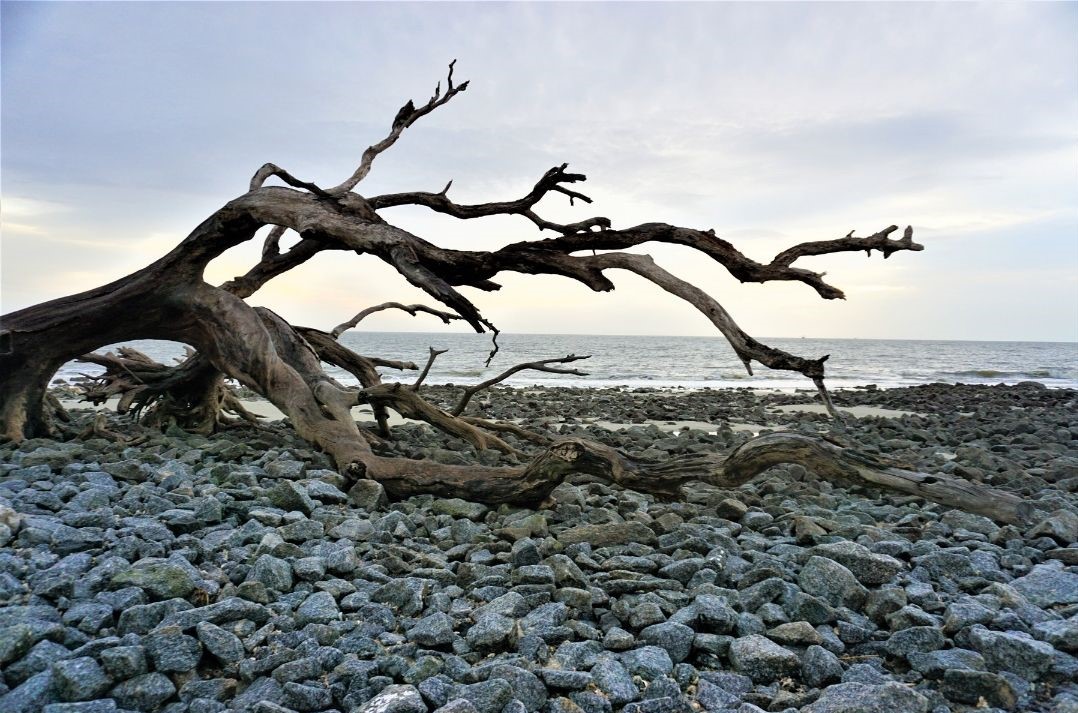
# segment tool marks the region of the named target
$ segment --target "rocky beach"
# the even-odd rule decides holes
[[[741,488],[687,487],[682,500],[668,501],[573,475],[538,510],[424,496],[391,503],[377,482],[348,484],[284,422],[231,429],[212,436],[141,431],[113,414],[108,426],[139,441],[37,439],[0,446],[0,708],[3,713],[147,712],[572,713],[792,713],[935,713],[994,710],[1075,713],[1078,702],[1078,392],[1024,383],[1013,386],[924,385],[898,389],[852,389],[835,392],[835,403],[851,414],[840,426],[813,410],[814,396],[749,390],[496,388],[477,395],[471,409],[552,435],[587,437],[650,459],[729,450],[758,433],[781,429],[829,434],[927,473],[946,473],[1019,494],[1038,509],[1028,525],[1006,525],[912,497],[821,480],[801,466],[780,466]],[[511,465],[517,456],[475,449],[419,423],[402,423],[383,453],[460,464]],[[451,404],[460,389],[431,385],[426,397]],[[72,412],[75,432],[90,423],[91,411]],[[535,448],[505,435],[521,451]]]

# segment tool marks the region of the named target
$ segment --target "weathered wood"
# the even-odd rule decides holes
[[[437,493],[491,502],[538,503],[571,472],[587,472],[626,486],[673,497],[692,480],[735,486],[777,462],[802,461],[827,477],[854,478],[980,512],[1003,521],[1017,521],[1029,514],[1014,499],[970,484],[885,465],[831,444],[778,435],[756,439],[724,459],[714,456],[657,463],[642,463],[600,444],[577,440],[554,441],[517,426],[454,417],[423,399],[416,388],[380,383],[377,365],[416,366],[361,357],[339,345],[331,334],[295,328],[267,309],[253,308],[244,301],[270,280],[297,267],[324,250],[336,250],[376,256],[448,310],[399,305],[408,312],[426,311],[447,321],[460,317],[478,332],[498,330],[457,287],[495,291],[498,272],[561,275],[600,291],[614,289],[606,270],[629,270],[685,301],[710,318],[750,371],[752,362],[801,373],[814,382],[831,409],[823,381],[825,357],[808,360],[767,346],[747,335],[719,303],[702,290],[658,267],[650,258],[620,251],[651,243],[681,244],[704,254],[742,282],[798,281],[828,300],[844,296],[819,273],[794,266],[799,258],[862,250],[884,254],[921,250],[908,227],[901,239],[891,239],[895,225],[869,236],[800,243],[761,264],[712,232],[653,222],[618,230],[603,216],[560,225],[539,216],[535,206],[552,193],[590,204],[588,197],[571,186],[586,180],[563,164],[547,171],[526,196],[516,200],[462,206],[448,199],[449,184],[439,193],[403,193],[365,198],[353,191],[370,172],[375,158],[394,144],[405,129],[467,89],[453,82],[452,63],[444,95],[440,86],[423,106],[407,102],[395,116],[388,135],[365,150],[355,171],[343,183],[324,189],[270,162],[256,170],[246,193],[223,205],[166,255],[127,277],[95,289],[0,316],[0,342],[12,348],[0,355],[0,434],[13,441],[50,433],[46,386],[61,364],[109,344],[138,339],[174,339],[198,352],[190,368],[172,368],[161,380],[177,379],[162,391],[132,381],[122,390],[125,407],[170,399],[179,411],[188,410],[193,429],[215,427],[221,408],[236,404],[221,395],[221,378],[230,377],[263,395],[288,416],[300,436],[328,453],[344,475],[377,478],[392,494]],[[494,433],[511,433],[546,447],[523,469],[455,466],[377,456],[351,416],[352,405],[370,402],[385,433],[387,408],[424,420],[479,447],[521,453]],[[519,215],[558,237],[510,244],[493,251],[445,249],[386,222],[377,210],[415,204],[465,220],[495,215]],[[215,288],[202,279],[207,265],[229,249],[251,240],[268,226],[260,261],[246,273]],[[364,388],[349,390],[326,375],[320,361],[336,363],[357,376]],[[279,242],[288,229],[300,235],[300,241],[283,253]],[[462,412],[474,390],[468,390],[456,409]],[[286,185],[265,185],[273,177]]]

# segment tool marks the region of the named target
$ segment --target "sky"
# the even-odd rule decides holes
[[[451,59],[469,90],[411,127],[355,190],[364,195],[444,187],[458,203],[518,199],[550,167],[566,162],[589,177],[581,189],[596,202],[572,207],[555,195],[539,205],[544,217],[567,222],[603,214],[618,228],[658,221],[714,231],[762,262],[792,244],[911,224],[924,252],[867,257],[862,253],[807,258],[797,264],[825,272],[848,300],[824,301],[802,284],[743,285],[687,247],[646,246],[664,268],[708,290],[754,336],[1078,341],[1078,3],[713,3],[2,3],[0,50],[0,312],[102,285],[152,262],[226,201],[243,194],[252,173],[267,160],[320,185],[334,185],[352,173],[365,146],[382,138],[405,100],[426,101]],[[631,274],[611,272],[617,291],[597,294],[566,278],[502,274],[500,293],[464,292],[506,332],[707,335],[715,328],[692,308]],[[271,283],[251,299],[300,324],[328,329],[364,307],[388,300],[431,301],[374,258],[331,251]],[[544,236],[519,216],[460,221],[412,207],[383,211],[387,220],[446,248],[485,249]],[[255,242],[222,255],[206,274],[215,284],[245,271],[259,259]],[[438,320],[383,312],[363,322],[366,329],[432,331],[443,328]]]

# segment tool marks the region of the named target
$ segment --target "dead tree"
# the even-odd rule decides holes
[[[826,282],[823,274],[794,265],[800,258],[852,251],[891,253],[922,250],[908,227],[899,239],[894,225],[871,235],[801,243],[779,253],[769,263],[752,260],[713,232],[654,222],[618,229],[604,216],[561,225],[540,217],[536,206],[551,193],[588,203],[592,200],[572,187],[586,179],[563,164],[545,172],[527,195],[515,200],[470,205],[453,202],[447,190],[364,196],[355,191],[374,163],[417,120],[448,103],[469,85],[454,83],[452,63],[446,85],[418,108],[410,101],[398,112],[386,137],[364,150],[358,166],[347,180],[329,189],[298,178],[271,162],[256,170],[247,191],[215,211],[169,253],[139,271],[101,287],[20,310],[0,318],[0,342],[11,348],[0,356],[0,434],[13,440],[50,434],[45,390],[61,365],[108,344],[137,339],[169,339],[190,345],[198,354],[184,369],[183,387],[193,389],[185,407],[204,410],[189,425],[205,428],[220,402],[217,378],[226,375],[264,396],[288,416],[300,436],[328,453],[345,476],[381,480],[391,493],[448,492],[490,502],[539,502],[571,469],[588,470],[643,490],[671,494],[688,478],[726,484],[741,482],[782,459],[808,462],[833,475],[871,480],[864,472],[882,472],[880,464],[838,465],[847,456],[831,447],[771,439],[757,443],[750,466],[740,459],[641,464],[600,445],[580,441],[554,442],[522,468],[479,468],[377,456],[351,416],[350,407],[364,401],[412,413],[488,447],[501,447],[490,429],[429,406],[412,388],[381,383],[371,362],[340,348],[333,335],[295,328],[270,311],[251,307],[244,300],[269,281],[329,249],[377,256],[444,307],[437,316],[462,319],[478,332],[498,331],[458,289],[460,285],[495,292],[498,272],[561,275],[601,292],[614,289],[608,271],[629,270],[690,304],[710,319],[751,373],[752,363],[797,372],[812,380],[830,408],[823,379],[825,357],[806,359],[763,344],[745,333],[718,302],[701,289],[667,272],[647,256],[619,251],[648,243],[684,244],[717,262],[742,282],[798,281],[825,299],[843,299],[842,291]],[[465,220],[497,215],[519,215],[555,237],[512,243],[492,252],[445,249],[387,222],[377,211],[401,205],[419,206]],[[205,266],[227,250],[251,239],[268,226],[260,261],[245,274],[217,287],[203,280]],[[956,489],[952,504],[1011,521],[1021,516],[1020,508],[1005,496]],[[345,389],[322,371],[323,359],[375,378],[360,378],[363,390]],[[904,486],[934,500],[945,497],[913,479]],[[279,239],[290,229],[301,237],[293,247],[282,252]],[[265,185],[273,177],[285,185]]]

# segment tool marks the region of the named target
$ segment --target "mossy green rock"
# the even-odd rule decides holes
[[[144,560],[135,564],[132,568],[116,574],[111,581],[114,587],[136,586],[159,599],[186,598],[196,587],[195,581],[184,568],[166,561],[148,561]]]

